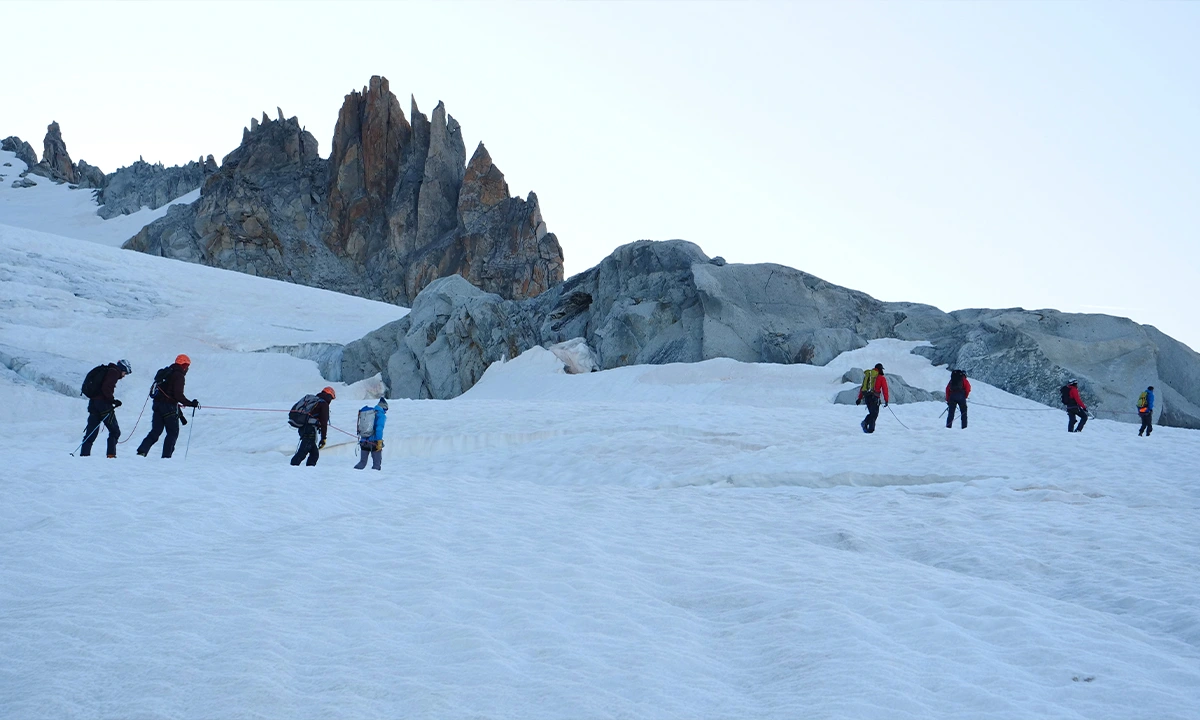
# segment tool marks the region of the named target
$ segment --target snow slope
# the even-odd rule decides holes
[[[353,471],[354,442],[336,431],[315,469],[287,465],[297,437],[277,411],[325,384],[311,362],[258,348],[310,342],[345,343],[405,312],[384,304],[0,226],[0,350],[19,371],[0,370],[0,718],[188,717],[805,718],[1195,718],[1200,702],[1200,496],[1192,465],[1200,453],[1200,433],[1166,427],[1140,439],[1129,425],[1092,419],[1084,433],[1066,434],[1064,414],[976,383],[969,430],[944,429],[935,403],[885,409],[876,435],[859,433],[860,408],[832,405],[846,367],[882,363],[914,385],[940,389],[948,374],[909,352],[914,343],[881,340],[821,367],[750,365],[725,360],[567,375],[549,352],[537,349],[491,369],[471,391],[452,401],[391,401],[382,472]],[[184,432],[175,459],[139,458],[124,444],[117,459],[71,457],[86,416],[84,400],[66,395],[94,362],[128,356],[136,372],[118,385],[120,423],[136,443],[148,421],[133,429],[151,374],[180,351],[193,357],[187,390],[205,405]],[[332,423],[347,429],[374,386],[336,386]]]
[[[72,189],[66,184],[59,185],[49,179],[33,175],[26,176],[37,186],[26,188],[15,188],[11,185],[28,166],[9,151],[0,151],[0,225],[36,230],[117,247],[138,233],[144,226],[165,215],[171,205],[192,203],[199,198],[200,188],[188,193],[157,209],[142,208],[139,212],[106,220],[97,214],[95,191],[91,189]]]

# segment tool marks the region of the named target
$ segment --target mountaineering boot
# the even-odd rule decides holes
[[[147,453],[140,450],[136,452],[136,455],[143,457],[147,457]]]
[[[114,459],[117,457],[115,454],[111,454],[107,455],[107,458]]]

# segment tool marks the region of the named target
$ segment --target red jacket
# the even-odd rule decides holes
[[[1086,409],[1086,406],[1083,402],[1080,395],[1077,387],[1073,385],[1070,386],[1069,394],[1070,398],[1081,408]]]
[[[886,378],[881,372],[875,379],[872,390],[877,395],[882,395],[885,403],[889,403],[889,390]],[[859,400],[864,396],[861,388],[858,395]]]
[[[971,391],[971,387],[967,378],[965,376],[962,381],[962,389],[964,398],[968,397]],[[953,393],[950,383],[948,383],[945,389],[945,395],[948,400]]]

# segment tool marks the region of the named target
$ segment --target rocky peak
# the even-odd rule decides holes
[[[386,204],[393,194],[401,174],[405,152],[411,141],[413,131],[386,79],[375,75],[366,88],[346,95],[335,126],[330,162],[328,204],[331,229],[326,241],[330,248],[364,262],[370,253],[380,250],[385,244],[387,221]]]
[[[457,213],[460,225],[468,230],[477,229],[486,213],[509,198],[509,189],[502,172],[493,162],[482,141],[477,147],[466,169],[458,200]]]
[[[0,141],[0,149],[14,153],[18,159],[26,164],[27,170],[32,168],[39,163],[36,153],[31,145],[27,142],[23,141],[17,136],[10,136]]]
[[[48,177],[70,183],[76,183],[79,179],[76,167],[68,153],[57,122],[52,122],[47,128],[47,133],[44,139],[44,148],[42,164],[48,169]]]
[[[465,185],[466,157],[461,128],[440,101],[427,119],[412,98],[410,118],[406,118],[385,77],[373,76],[367,86],[346,95],[337,118],[329,161],[318,159],[315,140],[293,119],[255,118],[244,131],[242,144],[224,159],[223,167],[206,180],[200,201],[184,214],[179,212],[150,225],[126,247],[404,304],[435,279],[457,273],[484,290],[509,298],[533,296],[562,279],[562,250],[542,220],[536,197],[510,198],[505,180],[483,148],[477,149],[470,182]],[[461,192],[468,193],[460,210]]]
[[[252,118],[249,128],[244,128],[242,144],[223,159],[222,165],[229,170],[248,176],[264,175],[275,171],[302,166],[318,158],[318,146],[315,137],[301,126],[297,118],[270,120],[264,111],[261,121]]]

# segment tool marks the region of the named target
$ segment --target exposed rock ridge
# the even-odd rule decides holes
[[[1155,329],[1123,318],[1016,309],[944,311],[914,303],[886,303],[791,268],[773,264],[739,265],[708,258],[695,244],[678,241],[640,241],[620,247],[598,265],[530,300],[514,303],[461,282],[439,281],[417,297],[410,315],[345,347],[341,378],[348,383],[381,372],[395,396],[449,398],[466,390],[490,363],[534,347],[582,337],[593,350],[599,367],[699,361],[722,356],[748,362],[825,364],[838,355],[878,338],[931,341],[932,345],[915,350],[937,363],[965,369],[970,376],[1057,409],[1059,387],[1070,378],[1078,379],[1086,402],[1101,417],[1135,422],[1135,398],[1148,384],[1157,387],[1161,401],[1157,423],[1200,429],[1200,355]],[[499,190],[500,179],[495,175],[475,183]],[[488,175],[481,161],[467,176]],[[464,218],[475,211],[471,202],[462,205]]]
[[[31,168],[36,165],[38,161],[36,153],[30,144],[22,140],[16,136],[10,136],[0,141],[0,150],[11,152],[15,154],[17,158],[26,164],[27,168]]]
[[[218,169],[212,154],[181,166],[165,167],[160,163],[150,164],[141,159],[102,178],[100,185],[90,185],[98,188],[97,199],[101,206],[97,213],[106,219],[136,212],[145,207],[156,209],[200,187],[208,176]],[[79,165],[82,174],[85,163],[81,161]]]
[[[408,119],[385,78],[375,76],[364,89],[347,94],[339,112],[329,160],[317,158],[315,140],[292,119],[252,121],[240,146],[205,183],[201,199],[185,217],[171,214],[147,227],[125,247],[284,279],[408,305],[420,290],[439,277],[456,274],[506,298],[524,298],[539,294],[562,280],[562,251],[554,235],[547,232],[533,193],[525,200],[507,197],[507,187],[482,146],[473,160],[477,172],[469,178],[460,126],[440,102],[428,119],[413,101]],[[255,218],[247,228],[245,215]]]

